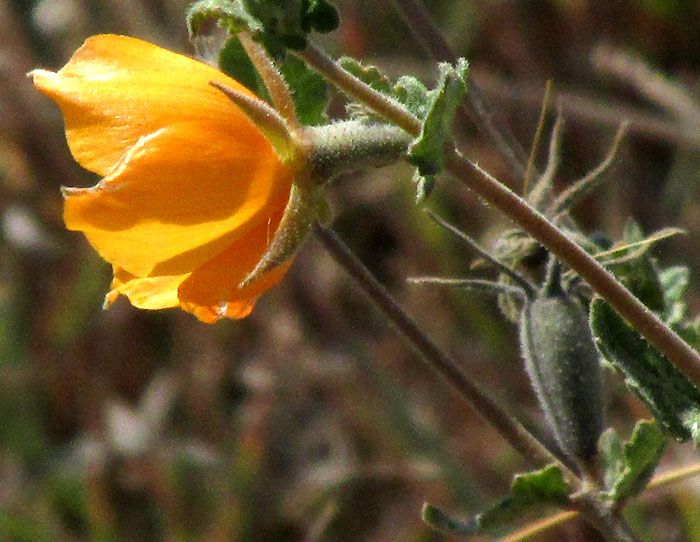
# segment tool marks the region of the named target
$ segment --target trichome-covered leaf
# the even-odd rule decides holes
[[[461,535],[473,535],[486,530],[498,528],[532,514],[544,508],[565,505],[571,489],[565,480],[562,471],[555,465],[551,465],[540,470],[514,476],[510,495],[488,510],[465,521],[453,518],[442,510],[429,504],[424,505],[422,517],[431,527],[450,534]]]
[[[456,110],[467,91],[467,85],[466,81],[468,66],[467,60],[459,59],[456,66],[445,63],[439,64],[440,75],[437,87],[429,93],[430,97],[427,107],[427,113],[423,121],[421,132],[417,139],[412,143],[409,149],[409,161],[418,168],[420,174],[424,176],[437,174],[444,169],[444,153],[451,136],[451,127]]]
[[[700,391],[691,381],[626,323],[604,300],[597,298],[590,305],[590,321],[596,344],[602,354],[619,373],[624,377],[626,386],[639,396],[647,405],[663,429],[680,443],[692,439],[698,444],[697,420],[700,413]]]
[[[605,476],[605,483],[607,490],[607,496],[614,501],[634,496],[642,492],[646,486],[662,456],[667,439],[662,431],[656,423],[648,420],[641,420],[637,424],[629,441],[623,442],[614,429],[608,429],[602,436],[600,442],[601,454],[604,460]]]

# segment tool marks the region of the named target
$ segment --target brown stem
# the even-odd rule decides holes
[[[459,155],[453,150],[447,156],[447,170],[486,201],[492,204],[574,270],[600,295],[641,334],[695,383],[700,385],[700,355],[681,339],[677,334],[645,307],[642,303],[595,260],[544,217],[504,185],[495,179],[477,165]],[[343,69],[316,47],[310,46],[297,54],[311,66],[339,88],[411,134],[418,135],[421,129],[420,121],[391,99],[375,91]],[[474,176],[474,170],[480,173]]]
[[[576,480],[575,467],[569,465],[567,460],[555,452],[548,449],[513,416],[501,408],[498,403],[489,397],[458,367],[457,363],[435,345],[420,329],[372,274],[331,229],[315,223],[313,227],[313,231],[334,260],[347,272],[414,350],[420,354],[422,359],[441,376],[488,422],[517,450],[526,457],[542,463],[558,463],[569,479]]]
[[[531,207],[521,198],[504,185],[498,182],[480,167],[453,152],[448,156],[446,169],[485,200],[504,212],[512,220],[519,225],[561,260],[574,270],[624,318],[630,322],[641,334],[690,378],[696,383],[700,383],[700,355],[693,349],[632,294],[609,272],[590,255],[560,231],[548,219]],[[482,178],[473,175],[475,169],[480,173]]]

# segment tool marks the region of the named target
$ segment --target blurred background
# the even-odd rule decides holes
[[[182,311],[140,312],[122,299],[106,312],[101,307],[111,274],[80,234],[63,229],[59,186],[89,186],[98,180],[73,162],[66,147],[58,108],[35,90],[24,74],[36,67],[58,70],[88,35],[109,32],[137,37],[192,55],[184,24],[185,0],[0,0],[0,541],[126,540],[352,541],[441,541],[453,538],[430,531],[419,519],[424,500],[466,516],[484,508],[506,493],[513,473],[532,468],[415,357],[313,238],[308,240],[284,282],[264,296],[249,319],[205,325]],[[691,309],[697,312],[700,254],[700,3],[692,0],[457,0],[432,0],[427,6],[457,52],[471,61],[471,75],[494,116],[526,150],[531,145],[546,81],[550,78],[566,120],[557,183],[564,188],[596,166],[604,158],[618,124],[626,117],[633,121],[607,183],[575,213],[583,229],[617,237],[630,216],[648,233],[668,225],[688,230],[653,250],[662,265],[687,264],[692,270]],[[400,165],[340,179],[331,190],[336,229],[427,332],[507,408],[538,425],[542,422],[519,358],[516,327],[501,316],[495,300],[465,291],[407,284],[410,275],[490,276],[469,268],[475,256],[429,221],[415,201],[410,169]],[[334,56],[351,55],[377,65],[393,76],[410,73],[432,83],[436,69],[388,0],[335,0],[341,15],[341,29],[318,40]],[[666,541],[700,541],[700,488],[688,482],[651,493],[629,509],[634,528]],[[444,177],[427,205],[491,247],[509,224],[456,183]],[[522,185],[489,141],[471,126],[461,126],[461,135],[470,156],[518,191]],[[620,392],[621,381],[609,378],[609,421],[627,435],[634,419],[649,415],[637,400]],[[572,522],[535,540],[597,540],[582,524]],[[687,464],[697,456],[689,446],[672,445],[661,468]],[[342,98],[334,92],[330,111],[342,116]],[[546,161],[546,143],[537,164]]]

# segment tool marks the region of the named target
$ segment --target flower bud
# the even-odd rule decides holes
[[[548,422],[565,454],[585,465],[597,454],[597,442],[603,428],[602,383],[599,358],[583,308],[565,292],[561,285],[560,266],[555,262],[550,266],[545,285],[535,299],[526,304],[521,316],[521,345],[526,368]]]

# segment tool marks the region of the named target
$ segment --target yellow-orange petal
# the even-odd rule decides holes
[[[233,243],[223,252],[193,271],[181,284],[178,290],[178,296],[182,308],[194,314],[201,320],[210,323],[222,318],[243,318],[250,313],[258,297],[280,281],[290,266],[291,260],[284,263],[243,288],[238,288],[239,284],[256,265],[267,246],[270,238],[274,233],[281,217],[281,212],[268,224],[261,224]]]
[[[37,88],[58,103],[65,117],[66,135],[73,156],[84,167],[101,175],[107,175],[119,161],[124,153],[142,138],[150,136],[162,128],[175,123],[197,121],[235,128],[239,140],[252,142],[260,140],[259,131],[238,108],[234,106],[224,94],[210,85],[209,81],[215,81],[244,93],[251,93],[237,82],[211,67],[195,60],[134,38],[114,35],[99,35],[88,39],[76,52],[67,64],[56,73],[44,70],[34,70],[31,75]]]
[[[115,266],[113,279],[110,290],[105,297],[105,308],[109,307],[120,294],[126,296],[132,305],[138,308],[154,310],[177,307],[180,305],[177,295],[178,288],[188,275],[139,278]]]
[[[104,259],[138,277],[184,274],[192,270],[214,256],[259,223],[265,223],[286,205],[293,176],[292,170],[280,163],[264,139],[237,138],[236,126],[226,127],[210,122],[199,121],[173,124],[139,140],[109,175],[93,188],[67,190],[63,218],[69,229],[83,231],[91,243]]]

